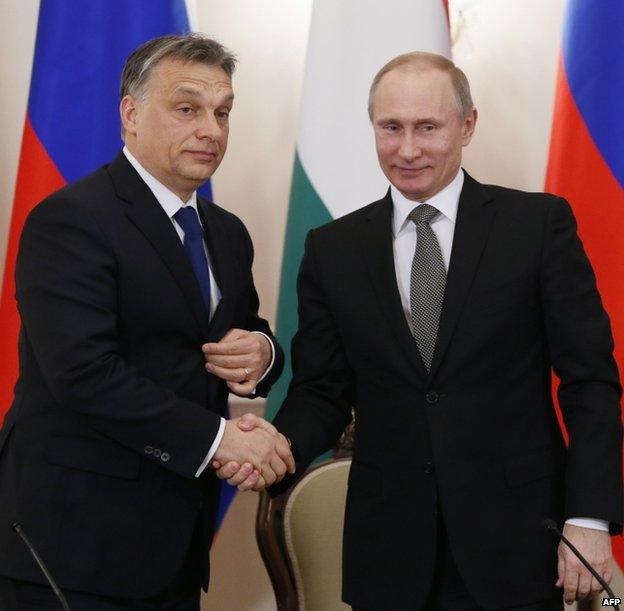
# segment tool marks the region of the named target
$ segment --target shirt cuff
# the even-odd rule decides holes
[[[196,479],[201,475],[208,465],[216,452],[219,446],[225,431],[226,420],[221,417],[220,420],[220,425],[216,436],[210,448],[206,457],[200,466],[195,475]]]
[[[263,335],[268,341],[270,345],[271,349],[271,360],[268,366],[262,376],[257,380],[258,385],[268,374],[272,368],[274,364],[275,360],[275,348],[273,343],[270,337],[266,334],[260,331],[253,331],[251,332]],[[254,396],[256,392],[255,388],[250,394]]]
[[[573,518],[566,520],[565,524],[570,524],[576,526],[598,530],[602,531],[609,532],[609,522],[605,520],[600,519],[584,518]]]

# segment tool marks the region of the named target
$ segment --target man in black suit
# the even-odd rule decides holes
[[[5,593],[19,609],[58,609],[57,603],[34,562],[10,526],[19,521],[64,591],[73,611],[144,609],[199,610],[200,587],[209,584],[208,551],[213,534],[220,482],[209,467],[210,459],[246,461],[267,481],[275,482],[295,466],[285,438],[260,429],[247,433],[222,418],[229,390],[241,395],[265,395],[282,370],[283,355],[266,322],[258,314],[258,299],[252,276],[253,249],[249,235],[239,218],[196,195],[196,189],[212,176],[225,154],[233,95],[231,82],[235,58],[217,42],[197,35],[158,37],[130,55],[122,74],[120,110],[125,147],[111,164],[50,196],[30,213],[22,235],[16,270],[17,300],[22,322],[20,338],[20,374],[13,403],[0,434],[0,567]]]
[[[293,341],[293,379],[287,397],[273,424],[292,441],[299,472],[336,442],[355,409],[355,441],[345,517],[343,599],[359,610],[441,610],[514,609],[526,611],[562,609],[561,595],[555,586],[563,587],[566,601],[584,598],[601,587],[564,546],[560,548],[540,523],[545,516],[565,523],[564,532],[608,580],[612,575],[609,531],[621,532],[622,512],[620,390],[610,328],[568,204],[560,198],[479,184],[460,168],[462,148],[471,141],[477,118],[465,75],[442,56],[418,53],[402,55],[383,67],[372,84],[369,105],[380,165],[392,186],[383,199],[309,233],[299,276],[299,329]],[[559,399],[570,440],[567,449],[559,428],[551,394],[551,370],[560,378]],[[243,488],[260,486],[227,464],[218,473]]]

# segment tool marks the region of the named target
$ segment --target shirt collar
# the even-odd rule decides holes
[[[142,179],[148,186],[159,203],[170,218],[183,206],[192,206],[197,212],[197,195],[195,190],[187,202],[183,202],[180,197],[174,193],[148,172],[124,145],[123,153]]]
[[[443,189],[424,202],[417,202],[408,199],[392,184],[390,188],[393,205],[393,233],[395,238],[407,223],[409,215],[413,209],[422,203],[427,203],[436,208],[447,218],[454,224],[456,219],[459,200],[464,181],[464,172],[460,169],[454,179]]]

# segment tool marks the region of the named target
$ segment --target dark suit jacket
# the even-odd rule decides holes
[[[208,583],[208,551],[212,537],[219,484],[210,468],[199,478],[194,477],[216,434],[227,399],[227,385],[205,371],[201,344],[218,340],[233,326],[271,334],[267,322],[258,316],[258,300],[252,277],[252,242],[240,219],[199,197],[199,207],[222,299],[210,323],[193,270],[171,221],[122,153],[111,164],[48,198],[31,212],[22,234],[16,272],[17,300],[22,322],[20,341],[20,375],[13,404],[0,434],[0,575],[41,582],[40,572],[9,525],[20,521],[62,587],[113,596],[149,597],[168,585],[180,570],[195,527],[201,530],[205,552],[202,583]],[[281,371],[284,355],[275,341],[277,359],[269,375],[257,389],[264,396]]]
[[[495,608],[526,604],[554,595],[556,542],[540,525],[542,518],[593,517],[610,521],[615,532],[620,532],[622,517],[620,390],[609,324],[596,289],[594,276],[575,231],[574,217],[565,201],[550,195],[532,194],[480,184],[466,175],[459,206],[437,344],[430,373],[426,372],[402,310],[393,261],[390,196],[309,233],[299,277],[299,330],[293,342],[293,382],[274,424],[291,439],[298,453],[299,473],[316,456],[332,446],[349,420],[352,405],[356,415],[354,458],[349,480],[344,539],[343,597],[347,602],[367,608],[413,609],[424,600],[432,578],[438,519],[443,518],[455,560],[470,592],[482,606]],[[571,442],[566,451],[551,398],[551,368],[561,379],[559,396]]]

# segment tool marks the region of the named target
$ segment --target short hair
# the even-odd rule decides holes
[[[368,111],[371,122],[373,114],[373,98],[380,81],[387,73],[397,68],[408,66],[420,71],[424,71],[428,69],[440,70],[449,74],[454,92],[458,108],[464,118],[468,116],[474,106],[471,95],[469,82],[464,72],[450,60],[442,55],[425,52],[412,52],[397,56],[384,65],[375,76],[371,84],[368,101]]]
[[[123,69],[120,84],[120,98],[130,95],[140,98],[145,96],[149,77],[154,68],[165,58],[174,59],[184,62],[196,62],[220,67],[230,78],[235,71],[236,57],[227,49],[216,41],[198,33],[183,35],[168,35],[155,38],[138,47],[128,58]]]

